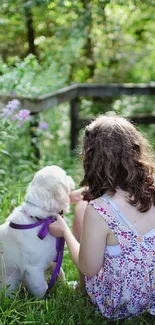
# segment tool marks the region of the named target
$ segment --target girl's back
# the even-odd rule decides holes
[[[93,302],[97,305],[103,315],[115,319],[138,314],[148,309],[153,314],[155,314],[155,229],[155,209],[153,206],[148,212],[142,213],[128,203],[125,198],[127,194],[121,190],[117,190],[113,197],[105,195],[95,200],[90,203],[108,225],[109,230],[107,233],[107,238],[104,256],[104,265],[98,273],[98,274],[92,277],[86,277],[86,289]]]
[[[124,217],[132,224],[132,228],[136,230],[139,235],[144,235],[149,232],[155,229],[155,206],[152,205],[152,206],[149,211],[141,213],[141,212],[137,210],[137,209],[127,202],[127,199],[128,193],[118,188],[116,192],[113,196],[110,201],[111,202],[110,206],[108,203],[108,205],[101,199],[100,198],[96,200],[97,203],[105,208],[106,208],[107,212],[113,215],[115,214],[115,210],[117,211],[119,210]],[[107,240],[108,240],[107,244],[112,245],[114,245],[118,243],[118,242],[114,235],[112,233],[108,236]]]

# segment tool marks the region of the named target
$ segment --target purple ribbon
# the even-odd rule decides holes
[[[16,229],[21,230],[25,230],[34,228],[42,225],[42,226],[38,233],[38,237],[42,240],[47,236],[48,232],[48,228],[49,224],[55,222],[56,220],[56,218],[51,216],[44,219],[38,221],[32,224],[18,224],[11,222],[9,223],[10,227]],[[57,254],[55,262],[56,262],[56,265],[53,271],[50,281],[48,285],[48,290],[52,288],[59,274],[62,262],[63,257],[64,247],[65,242],[63,237],[56,237],[56,246]]]

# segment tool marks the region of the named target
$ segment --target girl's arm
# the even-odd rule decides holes
[[[83,229],[81,237],[80,244],[77,241],[70,230],[64,219],[59,215],[56,222],[49,225],[49,230],[53,236],[64,237],[70,253],[71,257],[73,261],[77,267],[84,275],[91,276],[95,275],[100,269],[103,264],[105,244],[108,230],[107,225],[103,218],[96,212],[92,206],[88,205],[85,212],[83,225]]]

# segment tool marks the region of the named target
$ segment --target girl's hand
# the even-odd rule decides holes
[[[72,204],[76,204],[77,203],[83,199],[82,194],[82,193],[84,190],[84,188],[82,188],[71,192],[70,195],[70,201]]]
[[[49,232],[55,237],[65,237],[64,235],[66,230],[70,229],[69,228],[67,224],[61,215],[57,215],[57,220],[54,222],[50,224],[49,225]]]

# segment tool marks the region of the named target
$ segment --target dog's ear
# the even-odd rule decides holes
[[[33,182],[29,184],[26,195],[25,196],[25,201],[33,204],[37,207],[43,209],[45,208],[44,205],[45,200],[48,195],[48,191],[44,188],[38,185],[39,186],[34,185]]]
[[[69,195],[72,189],[74,189],[75,185],[75,184],[71,176],[66,176],[66,181],[58,179],[54,180],[53,178],[53,183],[48,192],[46,195],[45,202],[45,206],[46,210],[59,212],[62,210],[65,212],[69,212],[70,199]]]
[[[46,198],[45,202],[46,208],[50,208],[50,212],[52,207],[52,211],[55,211],[60,212],[62,209],[65,213],[66,212],[69,210],[70,199],[69,196],[70,190],[69,192],[68,187],[61,182],[58,182],[54,184],[54,188],[53,186],[52,189],[49,194]]]

